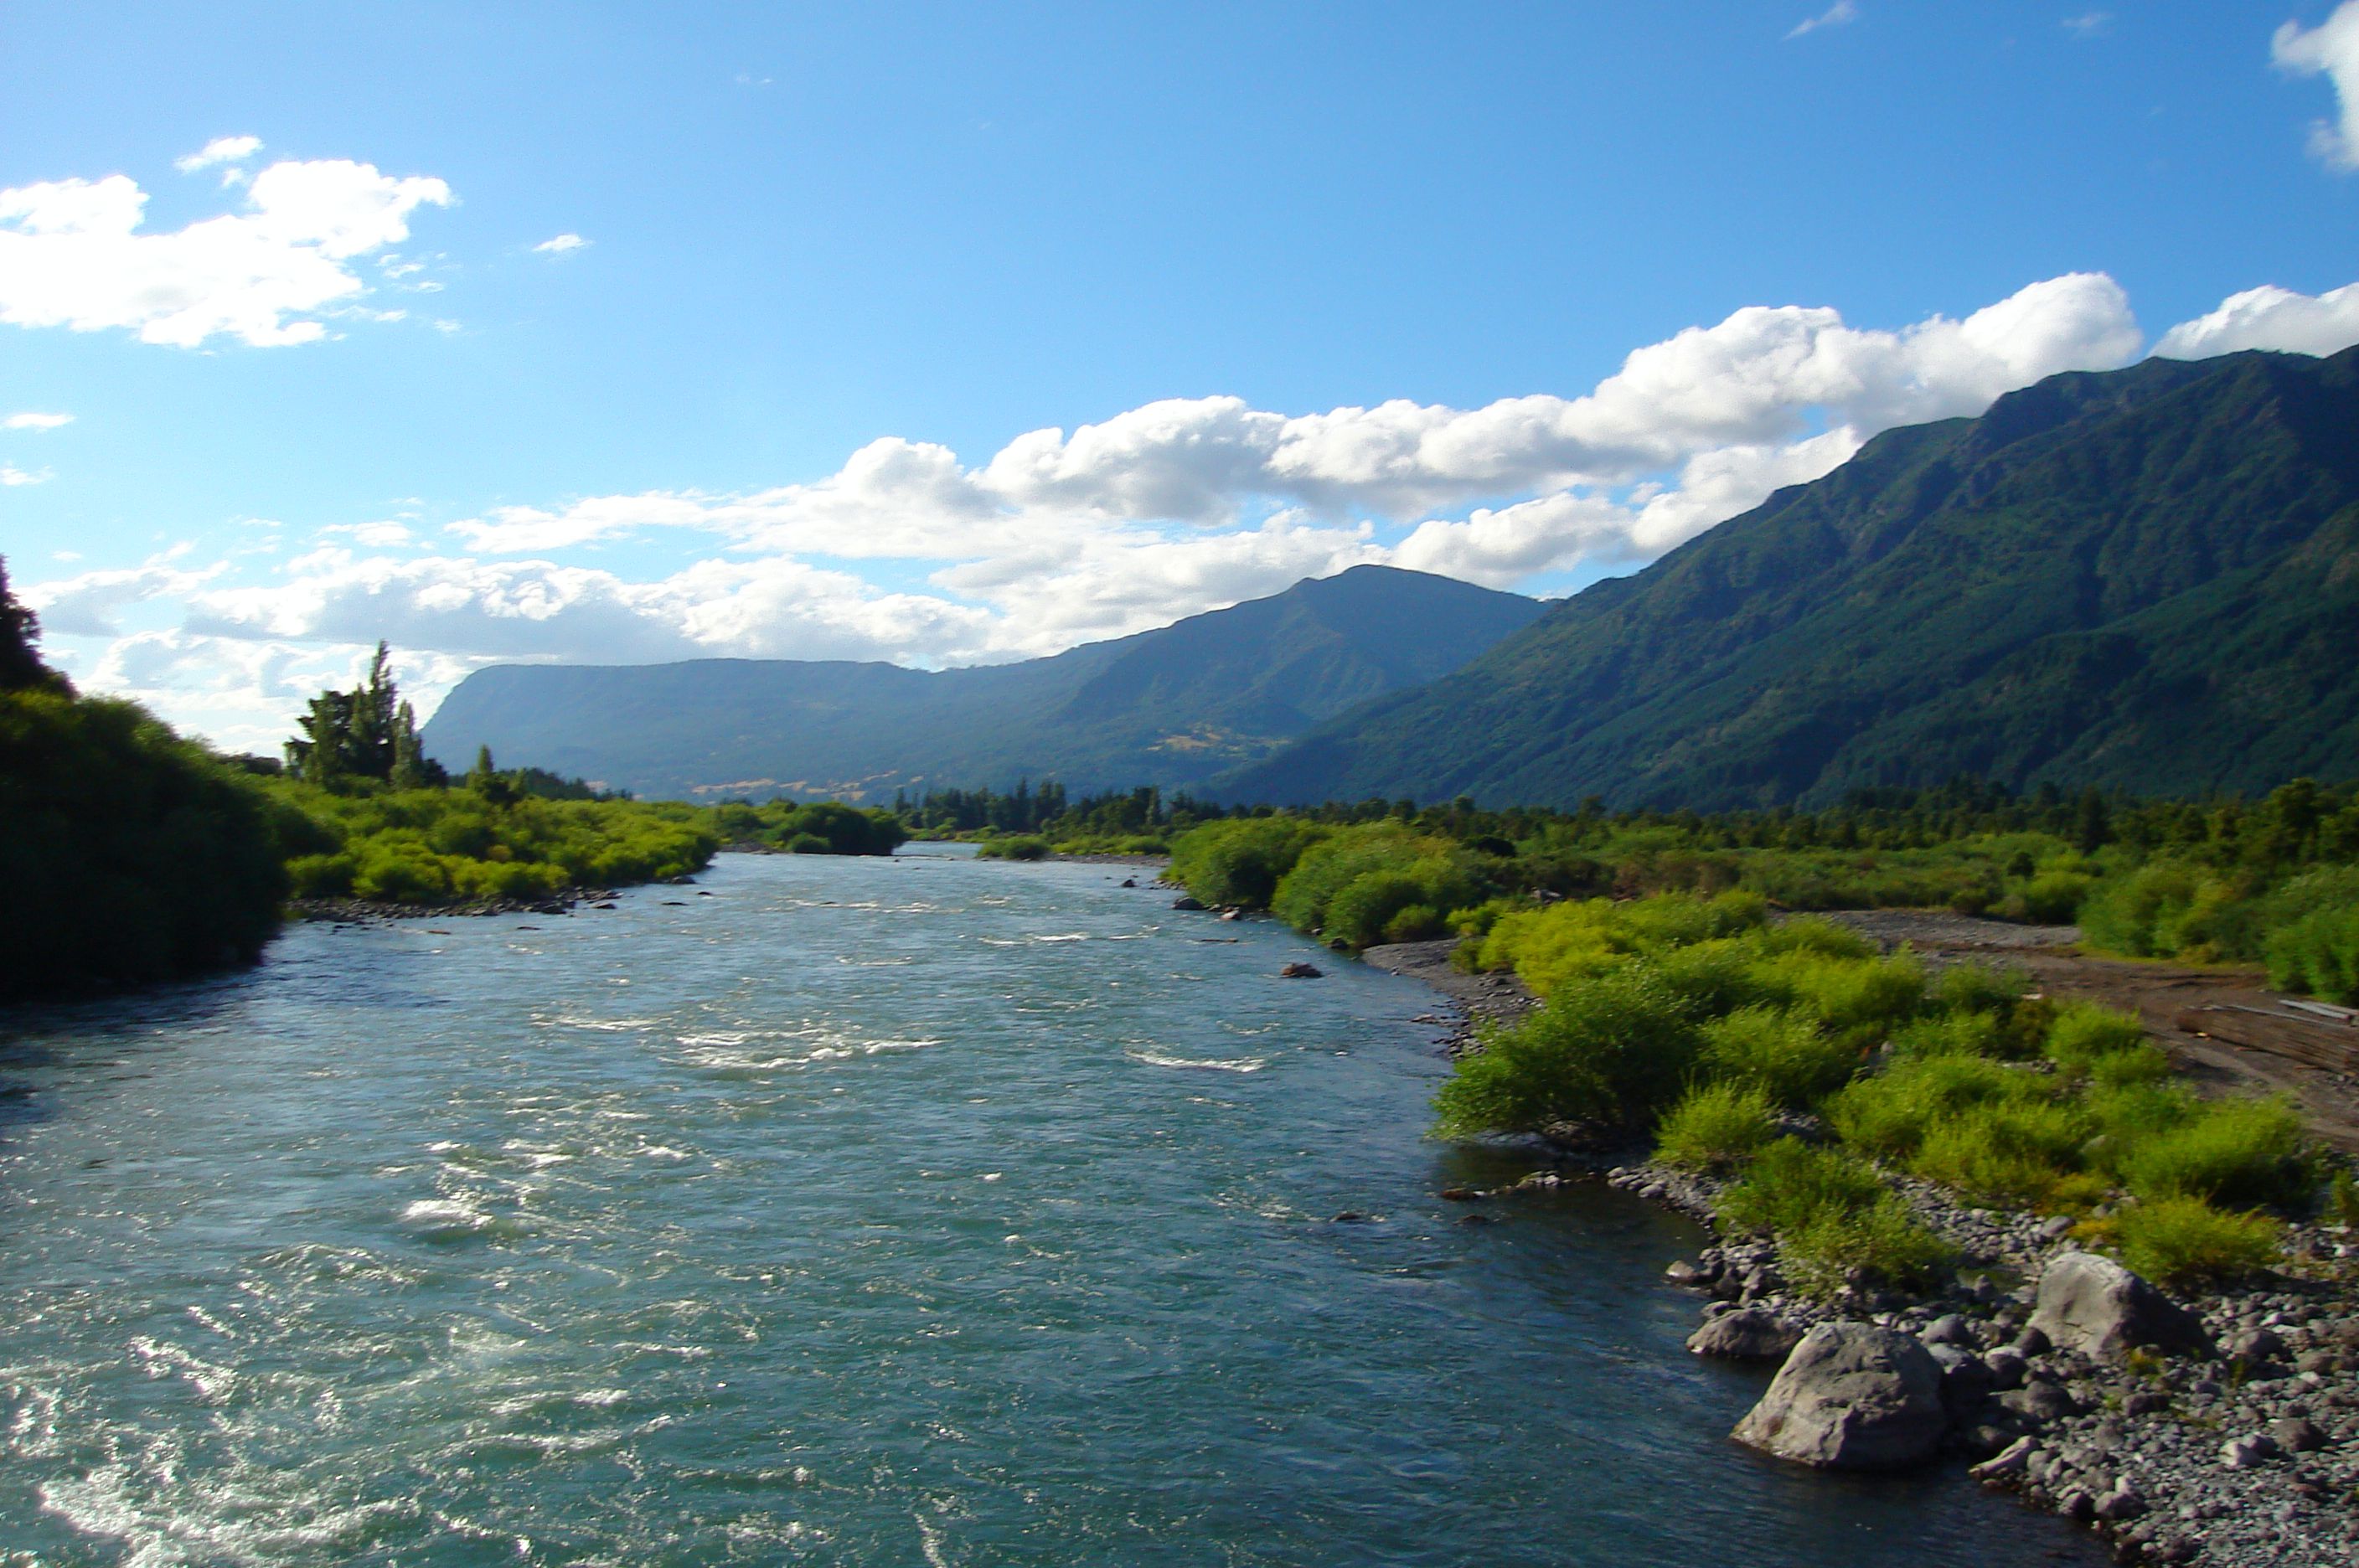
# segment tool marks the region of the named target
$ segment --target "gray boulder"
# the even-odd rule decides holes
[[[1854,1470],[1895,1469],[1919,1464],[1934,1455],[1948,1423],[1941,1399],[1941,1368],[1915,1336],[1860,1323],[1819,1323],[1797,1345],[1762,1399],[1733,1432],[1736,1440],[1777,1456],[1822,1468]]]
[[[2093,1253],[2070,1252],[2056,1258],[2041,1273],[2031,1329],[2044,1334],[2056,1347],[2102,1359],[2118,1359],[2134,1346],[2212,1355],[2212,1345],[2196,1317],[2118,1262]]]
[[[1707,1321],[1687,1342],[1689,1350],[1700,1356],[1739,1360],[1780,1360],[1792,1352],[1803,1337],[1799,1331],[1767,1312],[1749,1309],[1722,1312]]]

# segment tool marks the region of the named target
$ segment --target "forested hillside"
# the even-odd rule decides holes
[[[451,693],[422,733],[428,754],[456,768],[487,744],[502,757],[649,796],[690,799],[781,793],[880,802],[929,785],[1013,787],[1020,779],[1057,778],[1077,791],[1147,785],[1180,789],[1265,755],[1319,723],[1373,698],[1447,674],[1540,614],[1536,601],[1422,573],[1367,566],[1155,630],[1017,664],[934,672],[846,661],[707,660],[639,667],[496,667],[475,673]]]
[[[2299,774],[2348,778],[2359,755],[2359,349],[2324,359],[2250,352],[2192,364],[2154,359],[2118,373],[2061,375],[2000,399],[1984,416],[1886,432],[1824,480],[1782,492],[1631,577],[1593,586],[1451,677],[1361,709],[1219,784],[1226,799],[1282,801],[1472,795],[1486,802],[1569,806],[1582,799],[1707,810],[1784,801],[1827,802],[1857,787],[1930,783],[1970,773],[2023,789],[2043,783],[2182,795],[2218,789],[2260,794]]]

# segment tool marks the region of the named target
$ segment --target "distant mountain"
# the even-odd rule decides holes
[[[2325,359],[2251,352],[2191,364],[2155,359],[2116,373],[2060,375],[2000,399],[1982,417],[1886,431],[1825,479],[1779,493],[1635,575],[1593,585],[1445,680],[1372,702],[1222,781],[1228,798],[1280,802],[1387,797],[1569,805],[1594,792],[1611,802],[1712,809],[1782,801],[1823,802],[1857,785],[1936,782],[1966,771],[2014,783],[2115,786],[2161,794],[2265,789],[2302,772],[2342,779],[2359,774],[2359,349]]]
[[[723,660],[621,667],[498,666],[473,673],[448,696],[421,735],[428,754],[460,770],[487,744],[503,766],[533,765],[657,798],[712,799],[776,793],[888,801],[897,789],[936,786],[1011,788],[1021,779],[1058,778],[1071,790],[1198,786],[1371,699],[1446,675],[1542,613],[1538,602],[1429,574],[1367,566],[1155,630],[1023,663],[927,673],[877,662]]]

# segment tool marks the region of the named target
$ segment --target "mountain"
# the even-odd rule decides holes
[[[1569,805],[1594,793],[1614,803],[1716,809],[1785,801],[1823,803],[1859,785],[1938,782],[1964,771],[2026,787],[2047,781],[2168,794],[2261,790],[2303,772],[2343,779],[2359,768],[2359,349],[2324,359],[2258,352],[2054,377],[2001,398],[1983,416],[1886,431],[1824,479],[1782,491],[1632,576],[1592,586],[1444,680],[1375,701],[1222,780],[1224,798],[1280,802],[1386,797]]]
[[[1171,626],[1023,663],[928,672],[882,663],[723,659],[626,667],[496,666],[473,673],[450,694],[421,735],[427,754],[459,770],[486,744],[503,765],[534,765],[651,797],[706,798],[777,793],[887,801],[897,789],[933,786],[1011,788],[1021,779],[1056,778],[1075,792],[1154,784],[1184,789],[1266,755],[1321,722],[1372,699],[1444,676],[1542,613],[1538,602],[1429,574],[1368,565]]]

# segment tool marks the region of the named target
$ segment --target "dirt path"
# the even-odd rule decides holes
[[[2283,1013],[2287,998],[2267,990],[2261,970],[2240,966],[2193,966],[2082,955],[2075,949],[2081,933],[2071,926],[2022,926],[1936,910],[1831,911],[1825,918],[1852,928],[1889,951],[1906,942],[1935,964],[1973,960],[2027,970],[2048,995],[2091,999],[2136,1014],[2182,1072],[2208,1092],[2288,1092],[2299,1101],[2320,1138],[2342,1150],[2359,1152],[2359,1079],[2192,1031],[2180,1026],[2186,1015],[2206,1007]]]

